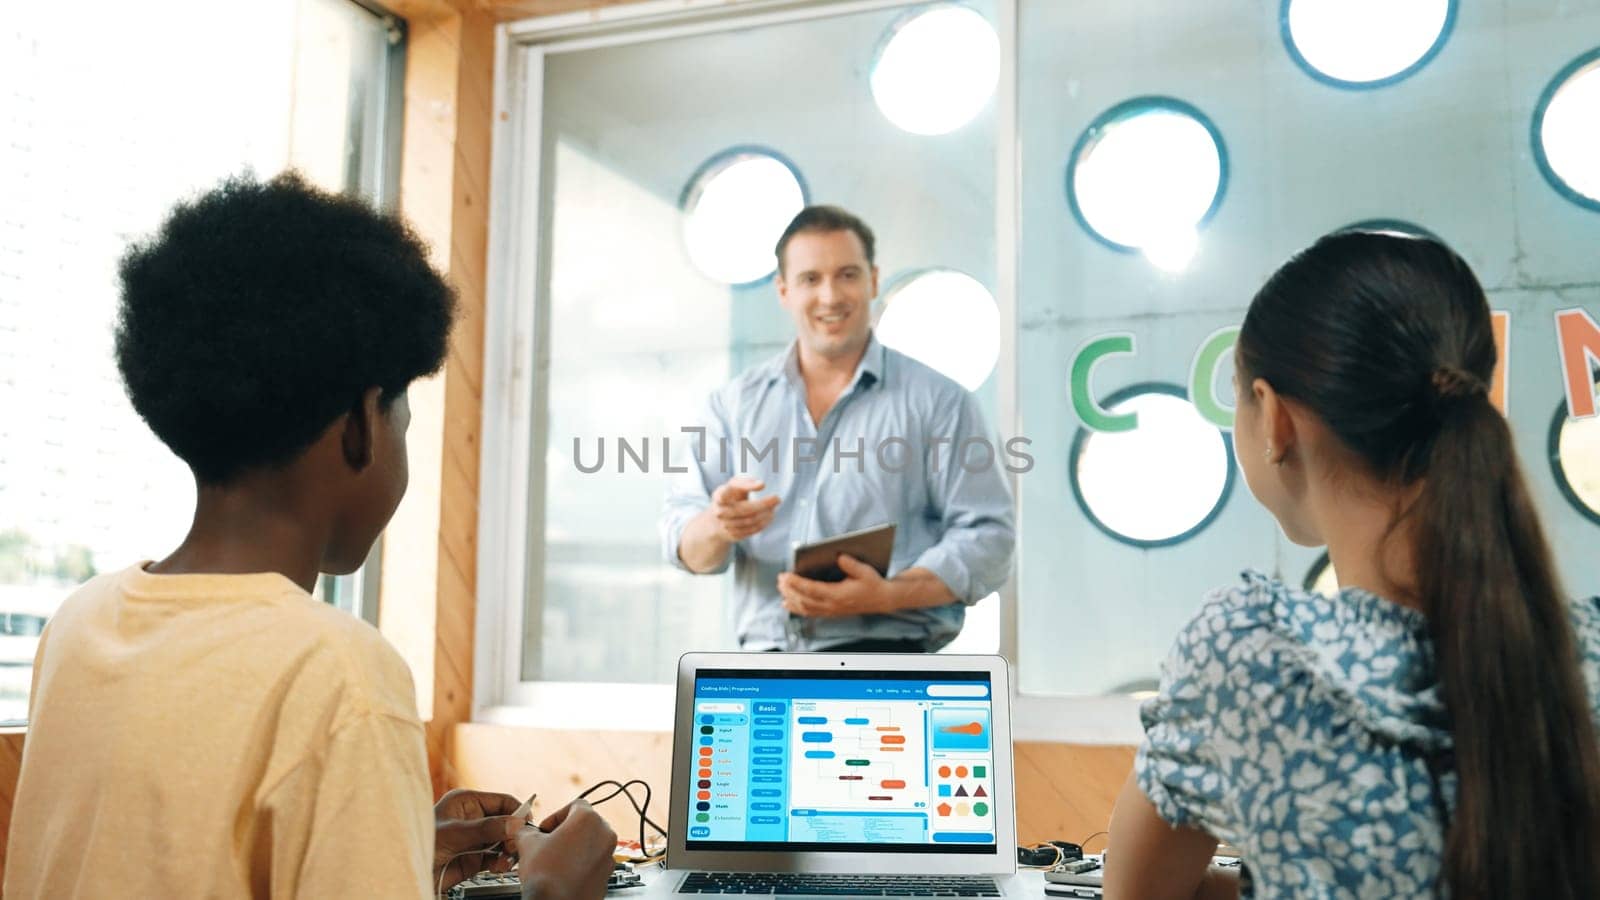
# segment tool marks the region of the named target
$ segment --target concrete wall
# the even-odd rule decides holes
[[[1027,691],[1091,693],[1148,677],[1207,588],[1229,582],[1246,566],[1300,581],[1320,551],[1290,545],[1240,481],[1220,516],[1201,534],[1177,547],[1143,550],[1115,542],[1086,523],[1067,482],[1066,454],[1078,424],[1064,398],[1070,354],[1087,336],[1130,330],[1138,339],[1138,356],[1109,358],[1096,372],[1097,394],[1149,379],[1183,384],[1199,342],[1218,327],[1239,323],[1253,291],[1286,256],[1332,229],[1374,218],[1406,219],[1438,234],[1464,255],[1490,292],[1493,307],[1512,312],[1510,416],[1527,473],[1548,522],[1569,588],[1589,595],[1600,591],[1600,572],[1593,564],[1600,531],[1560,498],[1546,457],[1547,432],[1561,392],[1552,311],[1577,304],[1600,316],[1600,215],[1560,198],[1537,171],[1529,145],[1530,119],[1541,90],[1563,65],[1600,42],[1600,3],[1462,3],[1449,41],[1429,64],[1404,81],[1377,90],[1342,90],[1314,80],[1292,61],[1279,34],[1278,4],[1241,0],[1184,4],[1135,0],[1114,4],[1031,2],[1022,3],[1020,116],[1023,169],[1019,344],[1021,404],[1042,465],[1024,479],[1020,684]],[[1173,95],[1201,109],[1223,134],[1230,171],[1224,199],[1188,269],[1175,277],[1160,274],[1141,256],[1115,253],[1092,239],[1067,209],[1063,185],[1072,144],[1095,116],[1118,101],[1144,94]]]

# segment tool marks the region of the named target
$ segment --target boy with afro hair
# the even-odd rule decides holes
[[[616,836],[587,804],[573,804],[529,829],[514,797],[452,790],[429,812],[429,780],[411,676],[400,657],[371,626],[309,596],[319,573],[350,573],[360,566],[407,489],[407,386],[442,367],[455,308],[455,298],[406,224],[353,198],[327,194],[288,173],[264,183],[241,177],[176,208],[156,235],[123,257],[115,355],[133,407],[161,440],[194,471],[198,501],[189,535],[168,556],[91,580],[65,601],[40,640],[6,866],[5,896],[422,898],[487,866],[507,870],[518,849],[525,896],[586,900],[604,893]]]

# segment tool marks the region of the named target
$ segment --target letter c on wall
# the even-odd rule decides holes
[[[1069,394],[1075,412],[1087,429],[1103,432],[1122,432],[1134,430],[1137,426],[1137,414],[1113,415],[1104,410],[1094,399],[1091,389],[1091,378],[1094,367],[1104,357],[1115,354],[1133,354],[1135,350],[1135,339],[1132,333],[1114,333],[1095,337],[1082,344],[1074,355],[1069,376]]]

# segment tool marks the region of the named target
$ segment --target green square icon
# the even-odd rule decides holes
[[[987,773],[987,766],[973,766],[973,775],[977,778],[985,778]]]

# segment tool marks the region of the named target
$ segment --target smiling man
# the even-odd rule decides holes
[[[998,588],[1009,574],[1014,538],[1012,499],[977,402],[968,391],[944,375],[879,343],[870,329],[879,276],[873,233],[859,218],[835,206],[812,206],[797,214],[776,244],[778,297],[795,324],[797,338],[787,351],[735,378],[711,396],[668,498],[661,524],[665,554],[674,566],[699,575],[735,570],[736,635],[745,650],[934,651],[961,631],[966,608]],[[845,580],[827,584],[786,571],[794,547],[890,521],[898,527],[888,578],[849,556],[839,558]]]

